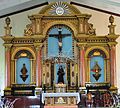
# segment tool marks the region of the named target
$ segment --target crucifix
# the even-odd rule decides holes
[[[70,36],[72,34],[62,34],[62,28],[58,28],[58,34],[49,34],[49,37],[54,37],[58,39],[59,52],[60,55],[62,52],[62,38],[67,37],[65,36]]]

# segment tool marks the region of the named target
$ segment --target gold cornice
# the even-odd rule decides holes
[[[32,38],[27,36],[22,36],[24,37],[15,37],[12,41],[13,44],[32,44],[34,42]]]
[[[14,44],[8,43],[10,44],[6,43],[8,44],[4,43],[3,45],[6,47],[11,48],[11,46]]]
[[[88,18],[88,19],[93,15],[89,14],[76,14],[76,17],[81,18]]]
[[[41,34],[37,35],[32,35],[32,39],[36,39],[43,40],[45,37],[45,35],[41,35],[43,34],[39,35]]]
[[[83,14],[69,15],[64,15],[60,16],[56,15],[47,15],[39,14],[35,14],[37,15],[32,15],[27,17],[31,20],[34,20],[40,18],[42,18],[42,20],[45,20],[48,19],[46,20],[53,19],[51,20],[62,19],[60,20],[65,19],[74,19],[78,20],[78,18],[87,18],[88,19],[92,16],[88,14]]]
[[[5,45],[8,44],[27,44],[25,45],[29,44],[32,44],[38,42],[36,43],[40,43],[44,40],[42,39],[45,39],[45,36],[41,35],[31,35],[33,36],[29,36],[15,37],[0,37],[5,41]]]
[[[42,47],[43,45],[43,43],[34,43],[34,45],[37,49]]]
[[[83,34],[79,34],[76,36],[76,40],[77,39],[79,43],[89,43],[96,44],[94,43],[101,44],[112,44],[116,45],[117,44],[116,40],[119,36],[120,35],[116,35],[108,36],[110,35],[106,36],[93,36],[95,35],[91,36]]]
[[[45,15],[41,14],[36,14],[34,15],[29,16],[27,17],[31,20],[41,18]]]
[[[61,19],[61,20],[68,19],[76,19],[77,21],[77,17],[75,16],[56,16],[58,15],[51,16],[45,15],[43,18],[43,20],[47,20],[52,19],[52,20]]]
[[[107,35],[106,37],[109,39],[113,39],[116,40],[120,35]]]
[[[1,37],[2,39],[3,40],[6,42],[4,43],[12,43],[12,40],[16,37],[10,36],[3,36]]]
[[[77,43],[78,48],[79,47],[83,47],[87,46],[87,43]]]
[[[111,48],[111,46],[115,46],[118,42],[108,42],[108,44]]]

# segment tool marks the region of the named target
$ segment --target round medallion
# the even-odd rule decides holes
[[[57,7],[56,10],[56,14],[59,15],[63,15],[64,13],[64,9],[61,7]]]

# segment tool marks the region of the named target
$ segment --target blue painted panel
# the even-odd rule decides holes
[[[30,65],[30,59],[28,58],[19,58],[16,63],[16,78],[17,84],[30,84],[30,79],[31,75],[30,68],[31,70]],[[24,63],[26,66],[27,71],[28,71],[26,75],[29,75],[25,82],[21,79],[20,75],[22,75],[21,70],[23,66]]]
[[[64,70],[64,74],[65,72],[64,77],[64,83],[66,83],[67,82],[66,77],[66,65],[64,64],[55,64],[56,71],[55,72],[55,83],[58,83],[58,74],[57,76],[58,70],[60,65],[62,65],[62,66]]]
[[[48,37],[48,57],[53,56],[59,55],[58,54],[59,50],[58,45],[58,39],[55,37]],[[54,28],[48,33],[51,34],[58,34],[58,28]]]
[[[73,56],[72,43],[72,35],[70,31],[64,28],[62,32],[62,34],[70,34],[70,36],[67,36],[63,37],[63,41],[62,39],[63,45],[63,49],[62,47],[63,54],[69,57],[72,57]]]
[[[58,39],[54,37],[49,37],[48,40],[48,57],[53,56],[59,55],[58,54],[59,50],[58,45]]]
[[[103,76],[105,76],[104,69],[104,58],[102,56],[98,56],[96,57],[92,57],[90,63],[90,70],[94,67],[96,60],[98,63],[98,64],[102,70],[100,72],[101,76],[98,81],[96,81],[92,74],[94,74],[94,72],[90,71],[90,81],[93,82],[104,82],[105,81],[105,77]]]

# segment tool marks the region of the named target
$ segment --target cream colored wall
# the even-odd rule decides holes
[[[94,27],[95,29],[96,27],[96,31],[97,35],[107,35],[108,33],[108,28],[109,20],[108,20],[110,15],[99,12],[84,8],[75,6],[82,12],[80,13],[85,13],[92,14],[92,16],[90,20],[88,21],[91,23],[93,23]],[[20,13],[16,15],[10,16],[11,20],[11,24],[13,28],[12,27],[12,32],[13,36],[22,36],[23,34],[24,29],[26,25],[30,22],[28,18],[26,17],[29,15],[35,14],[39,12],[40,8],[36,8],[38,9],[34,9],[26,12]],[[0,88],[3,89],[4,89],[4,82],[3,84],[5,77],[4,79],[5,67],[4,51],[3,42],[1,38],[0,41],[0,68],[1,72],[0,70],[0,82],[2,82],[2,84],[0,84]],[[119,61],[120,55],[120,38],[118,38],[117,41],[118,42],[117,47],[117,51],[115,52],[117,52],[116,56],[117,54],[116,68],[117,66],[116,70],[117,74],[117,86],[119,89],[119,94],[120,92],[120,83],[119,76],[120,78],[120,74],[119,70],[120,72],[119,66],[120,68],[120,59]],[[116,29],[116,34],[120,34],[120,18],[115,16],[114,15],[115,19]],[[5,18],[1,19],[0,20],[0,36],[4,35],[4,22]]]

